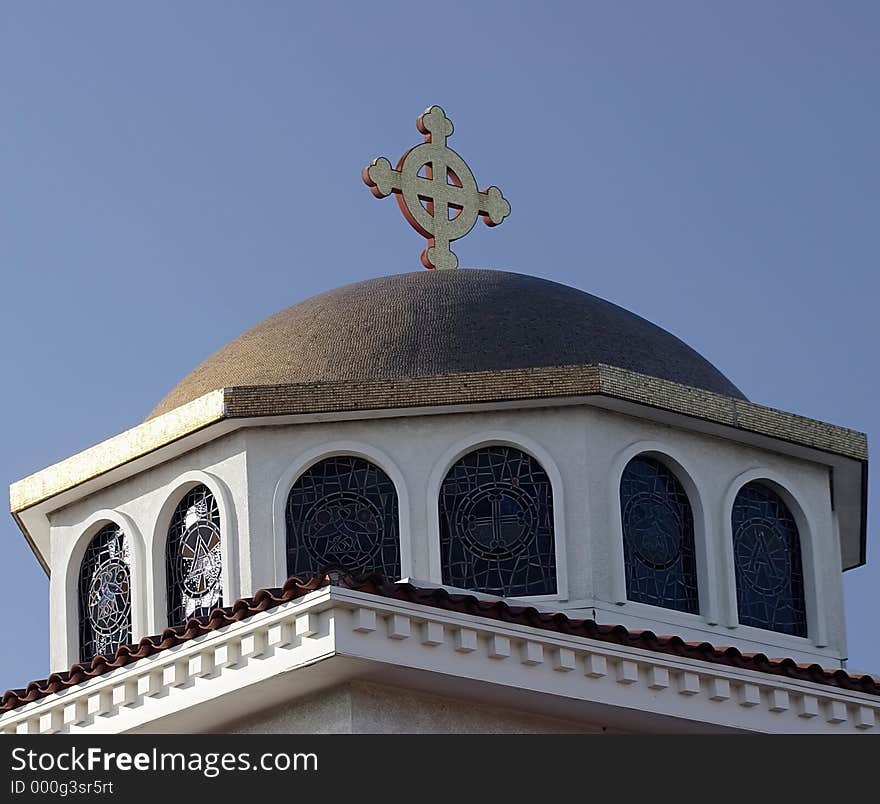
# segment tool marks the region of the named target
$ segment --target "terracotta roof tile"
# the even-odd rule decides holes
[[[238,599],[231,606],[215,609],[208,617],[189,620],[185,626],[165,629],[160,635],[142,638],[139,643],[120,647],[113,657],[97,656],[89,662],[74,664],[68,671],[52,674],[46,679],[32,682],[24,688],[5,691],[0,702],[0,714],[63,690],[256,614],[273,608],[331,584],[383,597],[535,628],[668,654],[876,695],[880,695],[880,681],[869,675],[852,675],[842,669],[830,670],[816,664],[798,663],[791,658],[773,659],[762,653],[744,653],[735,647],[718,647],[706,642],[688,642],[677,636],[659,636],[649,630],[630,630],[620,625],[601,625],[590,619],[573,619],[562,613],[542,612],[533,607],[511,605],[502,599],[487,600],[466,594],[453,594],[442,588],[420,588],[408,583],[391,583],[379,576],[355,578],[349,576],[325,575],[305,580],[290,578],[281,589],[260,589],[253,597]]]
[[[238,599],[230,606],[216,609],[207,617],[190,619],[185,625],[166,628],[160,635],[144,637],[136,644],[121,646],[113,657],[97,656],[90,661],[75,664],[67,671],[52,674],[46,679],[32,682],[24,688],[6,691],[0,699],[0,714],[22,705],[61,691],[205,634],[303,596],[329,583],[329,578],[317,577],[305,582],[295,578],[289,579],[281,589],[261,589],[253,597]]]

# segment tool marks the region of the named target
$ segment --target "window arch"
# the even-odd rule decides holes
[[[733,548],[735,569],[738,615],[741,624],[799,636],[807,636],[806,610],[800,540],[797,525],[787,505],[775,491],[760,482],[749,482],[738,492],[732,511]]]
[[[691,613],[699,613],[699,605],[693,512],[687,493],[674,473],[661,461],[646,455],[638,455],[625,466],[620,485],[620,497],[627,599],[638,602]]]
[[[555,594],[557,587],[552,488],[547,473],[536,459],[515,447],[495,445],[475,449],[457,461],[450,469],[441,486],[439,498],[440,539],[442,578],[443,584],[504,596],[523,596]]]
[[[204,484],[199,484],[186,493],[172,514],[166,545],[166,555],[168,607],[168,625],[173,626],[185,624],[189,618],[207,616],[213,609],[223,605],[221,528],[219,508],[214,494]]]
[[[80,661],[88,661],[98,655],[112,656],[120,646],[130,644],[132,637],[131,602],[131,562],[130,543],[123,530],[113,522],[102,527],[89,542],[80,566],[78,589],[80,634]]]
[[[356,574],[378,573],[390,580],[399,580],[401,572],[398,499],[394,484],[386,472],[371,462],[356,456],[342,455],[324,459],[314,464],[299,477],[289,492],[285,509],[287,564],[288,576],[307,577],[333,568]]]

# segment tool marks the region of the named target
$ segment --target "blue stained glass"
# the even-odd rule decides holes
[[[699,613],[699,606],[692,509],[685,490],[672,472],[661,462],[651,457],[639,456],[630,461],[623,473],[620,490],[627,599],[690,613]]]
[[[806,611],[800,541],[797,526],[786,504],[773,490],[759,483],[749,483],[741,489],[734,503],[732,514],[733,543],[739,623],[798,636],[807,636]]]
[[[166,551],[166,562],[168,582],[168,622],[170,626],[185,624],[190,618],[207,616],[213,609],[223,606],[222,575],[222,556],[219,508],[212,492],[205,485],[198,485],[188,492],[175,509],[169,529]]]
[[[113,656],[118,648],[131,642],[130,546],[124,532],[114,524],[108,524],[99,530],[88,545],[81,564],[79,580],[80,660],[87,661],[97,655]]]
[[[333,568],[354,574],[378,573],[390,580],[398,580],[401,572],[398,526],[398,503],[395,485],[384,471],[366,460],[352,456],[339,456],[320,461],[301,475],[289,493],[286,510],[288,576],[306,578]]]
[[[555,593],[557,589],[552,490],[548,475],[534,458],[513,447],[490,446],[473,451],[458,461],[450,470],[441,487],[439,503],[442,574],[443,584],[503,596],[528,596]]]

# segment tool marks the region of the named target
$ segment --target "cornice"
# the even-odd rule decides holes
[[[476,372],[346,384],[329,382],[300,385],[232,387],[216,390],[10,485],[10,511],[15,515],[217,423],[290,416],[371,414],[377,411],[438,412],[460,405],[486,405],[543,400],[567,400],[601,397],[627,402],[720,425],[865,463],[868,459],[866,434],[809,418],[614,367],[594,364],[513,370]]]
[[[310,691],[305,685],[340,683],[370,674],[394,674],[430,691],[435,679],[480,685],[512,698],[526,690],[534,701],[563,701],[573,714],[640,724],[653,731],[690,728],[791,733],[856,733],[876,730],[880,698],[858,691],[591,639],[333,586],[322,589],[13,710],[0,717],[0,733],[113,733],[164,730],[184,731],[220,727],[229,721],[235,703],[252,711],[278,700],[272,685],[282,678],[286,696],[295,698]],[[307,671],[320,663],[321,673]]]

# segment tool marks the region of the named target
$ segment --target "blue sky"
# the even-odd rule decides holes
[[[880,5],[873,2],[479,2],[414,3],[10,2],[0,4],[0,351],[4,392],[0,396],[0,481],[4,485],[138,423],[173,385],[207,355],[264,316],[314,293],[359,279],[417,269],[422,240],[402,221],[392,201],[376,202],[360,181],[360,169],[375,155],[395,158],[417,140],[413,119],[432,102],[443,106],[457,125],[452,145],[469,160],[480,184],[498,183],[514,210],[499,229],[479,228],[455,248],[463,265],[506,268],[570,284],[620,304],[677,334],[721,368],[754,401],[865,431],[873,444],[880,435],[878,228]],[[0,595],[7,627],[0,648],[0,690],[46,675],[48,584],[11,518],[0,519]],[[851,666],[880,672],[880,642],[875,613],[880,574],[877,471],[871,481],[868,566],[845,575]]]

